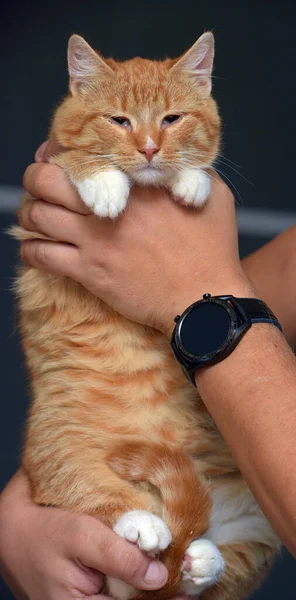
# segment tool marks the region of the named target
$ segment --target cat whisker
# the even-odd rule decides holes
[[[240,201],[240,204],[243,205],[243,201],[242,197],[240,193],[234,184],[231,180],[224,172],[220,170],[215,166],[215,170],[222,176],[222,178],[226,179],[229,184],[231,189],[235,191]],[[237,198],[235,198],[235,199],[237,203]]]
[[[213,167],[215,171],[221,175],[225,179],[226,179],[229,184],[231,189],[235,190],[236,193],[241,204],[243,204],[243,200],[241,195],[237,188],[230,178],[221,170],[214,163]],[[196,162],[194,163],[187,159],[183,155],[182,159],[183,165],[178,165],[178,170],[181,171],[187,168],[196,168]],[[254,185],[241,174],[237,170],[226,163],[224,163],[226,167],[227,165],[231,168],[251,185]],[[217,182],[209,172],[208,174],[214,184],[217,184]],[[223,159],[221,162],[223,164]]]
[[[72,161],[72,165],[73,164],[76,166],[81,166],[91,164],[93,163],[100,164],[100,158],[105,159],[107,158],[103,156],[99,156],[101,157],[96,157],[84,159],[79,158],[79,159]],[[107,160],[112,161],[112,165],[113,163],[113,159],[108,158]]]
[[[222,158],[233,165],[238,168],[243,168],[242,165],[240,165],[231,160],[227,157],[225,155],[219,154],[218,158],[220,157]]]
[[[89,159],[86,161],[81,161],[81,163],[76,162],[75,166],[77,167],[82,166],[80,167],[85,167],[85,166],[89,167],[98,165],[98,161],[94,159]],[[38,187],[56,180],[64,176],[64,172],[61,172],[60,174],[50,177],[36,185],[36,187]]]
[[[44,180],[35,186],[37,188],[45,184],[47,184],[53,181],[55,181],[65,176],[65,174],[63,170],[60,174],[53,176],[50,177]]]
[[[235,172],[241,177],[248,183],[253,186],[253,183],[249,180],[241,173],[230,164],[229,164],[222,159],[221,156],[217,158],[218,163],[220,162],[226,166],[231,169]],[[215,167],[215,162],[214,164],[214,169]]]
[[[75,166],[75,168],[84,167],[96,167],[99,171],[102,167],[102,165],[98,159],[99,158],[92,158],[94,159],[90,159],[84,160],[80,159],[80,162],[75,162],[71,164]],[[114,160],[109,160],[109,165],[115,168],[118,166]],[[104,163],[104,167],[106,166]]]
[[[228,78],[224,77],[216,76],[212,74],[211,77],[213,79],[223,80],[224,81],[228,81]]]

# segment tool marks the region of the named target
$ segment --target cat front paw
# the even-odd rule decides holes
[[[116,533],[130,542],[136,543],[141,550],[155,554],[166,549],[168,547],[172,540],[171,534],[165,522],[159,517],[147,511],[141,510],[134,510],[126,513],[122,516],[113,528]]]
[[[209,175],[200,169],[185,169],[184,171],[173,178],[170,185],[173,196],[178,200],[185,204],[185,205],[199,207],[204,204],[210,194],[211,188],[211,183]]]
[[[201,593],[207,588],[215,584],[220,578],[225,568],[225,563],[222,555],[217,547],[210,541],[206,539],[199,539],[192,542],[186,551],[182,566],[182,591],[187,594],[192,595],[196,595]]]
[[[97,216],[115,218],[122,213],[126,206],[130,190],[130,183],[126,174],[118,170],[103,171],[91,178],[87,178],[79,182],[75,181],[73,182],[86,206],[90,208]]]

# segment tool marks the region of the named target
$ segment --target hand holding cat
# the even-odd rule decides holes
[[[90,214],[63,172],[58,166],[40,163],[28,166],[24,178],[24,186],[31,195],[41,200],[28,201],[21,211],[21,221],[25,228],[49,237],[52,241],[36,240],[24,242],[21,250],[23,259],[33,266],[71,277],[129,319],[154,327],[168,334],[172,331],[174,317],[207,292],[214,294],[232,293],[241,295],[245,287],[247,293],[250,286],[242,271],[239,260],[237,242],[237,232],[233,196],[223,181],[214,172],[211,198],[202,209],[191,209],[173,201],[167,192],[162,190],[133,187],[125,214],[115,220],[98,218]],[[43,145],[37,153],[36,160],[45,159],[50,149]]]
[[[1,569],[16,598],[20,599],[27,598],[31,600],[57,600],[71,600],[79,598],[94,598],[104,600],[106,596],[98,594],[103,584],[103,573],[115,576],[141,589],[155,589],[165,584],[167,573],[165,567],[142,554],[140,550],[119,537],[110,529],[93,517],[79,515],[56,508],[48,508],[37,506],[31,501],[28,482],[23,473],[18,472],[4,491],[0,499],[0,513],[1,533],[0,556]],[[150,565],[159,566],[160,570],[158,578],[156,572],[150,572],[150,581],[147,571]]]

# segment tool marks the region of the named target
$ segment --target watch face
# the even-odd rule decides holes
[[[202,300],[191,307],[187,314],[185,313],[178,327],[178,340],[181,349],[185,354],[191,358],[199,357],[203,360],[208,360],[211,356],[216,355],[223,351],[232,338],[237,325],[236,315],[231,306],[223,300],[211,299],[209,300]]]

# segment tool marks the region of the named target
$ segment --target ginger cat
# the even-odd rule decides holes
[[[33,497],[37,503],[58,506],[95,516],[114,529],[116,533],[162,559],[169,569],[169,581],[160,591],[140,592],[113,578],[108,578],[106,589],[118,600],[154,598],[165,599],[179,591],[208,600],[236,600],[247,597],[263,578],[279,546],[279,542],[244,481],[213,421],[192,385],[186,379],[174,357],[168,340],[158,331],[127,321],[72,280],[27,267],[22,269],[17,283],[23,344],[31,380],[33,400],[28,420],[23,465],[30,479]],[[101,57],[80,36],[70,37],[68,56],[70,91],[55,113],[50,134],[61,149],[51,161],[64,169],[85,203],[99,217],[116,217],[125,209],[132,183],[167,186],[175,198],[188,205],[201,206],[210,193],[210,177],[205,170],[217,157],[220,133],[220,120],[211,92],[211,75],[215,43],[211,33],[205,33],[184,56],[159,62],[135,58],[122,63]],[[31,239],[32,233],[15,227],[17,239]]]

